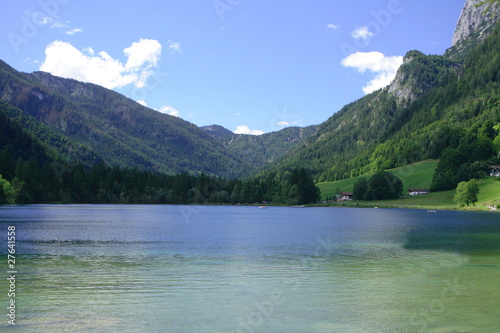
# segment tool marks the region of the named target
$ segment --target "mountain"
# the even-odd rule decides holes
[[[231,141],[232,138],[238,135],[227,129],[222,126],[218,125],[212,125],[208,126],[201,127],[202,131],[203,130],[213,137],[215,139],[220,142],[224,144],[228,141]]]
[[[452,61],[439,56],[426,56],[422,53],[415,50],[407,53],[404,58],[403,63],[395,78],[388,88],[388,92],[390,96],[395,97],[398,105],[406,105],[416,100],[429,91],[440,84],[450,74],[459,73],[461,66],[459,62]]]
[[[468,0],[459,19],[452,46],[443,56],[425,55],[418,51],[408,51],[394,81],[390,85],[345,106],[320,125],[303,128],[292,127],[259,136],[235,134],[217,124],[201,128],[179,118],[163,114],[143,106],[115,92],[96,85],[58,77],[43,72],[21,73],[0,60],[0,108],[3,113],[22,128],[26,135],[36,138],[43,147],[44,154],[55,160],[76,161],[88,167],[97,164],[134,168],[167,174],[183,173],[206,174],[231,178],[248,176],[259,172],[269,180],[286,179],[289,170],[303,168],[311,171],[317,181],[336,180],[400,166],[430,158],[437,159],[447,148],[474,147],[486,154],[468,154],[472,156],[485,156],[496,140],[493,126],[500,121],[498,106],[499,98],[500,52],[497,1],[488,1],[494,4],[478,6],[479,0]]]
[[[39,140],[30,135],[16,119],[9,116],[9,113],[18,112],[13,108],[0,100],[0,141],[1,145],[0,152],[0,159],[1,173],[3,177],[9,180],[15,178],[15,171],[18,160],[28,160],[33,159],[43,164],[50,163],[52,160],[50,154]]]
[[[21,73],[12,68],[4,62],[0,61],[0,99],[15,108],[9,108],[9,115],[27,127],[32,134],[45,142],[54,155],[69,161],[77,161],[89,166],[101,161],[112,166],[133,167],[170,174],[183,172],[196,173],[203,173],[227,177],[246,177],[260,168],[279,159],[315,132],[315,126],[304,128],[288,128],[261,136],[239,135],[217,125],[200,128],[179,118],[163,114],[143,106],[115,92],[96,85],[58,77],[42,72],[36,72],[31,74]]]
[[[18,72],[0,60],[0,99],[22,111],[22,114],[9,114],[16,117],[26,126],[30,122],[29,130],[35,137],[44,138],[49,132],[54,134],[45,141],[54,153],[68,160],[87,161],[82,156],[91,153],[108,164],[126,167],[135,167],[169,174],[182,172],[205,173],[231,177],[240,177],[249,173],[252,167],[236,157],[204,131],[192,124],[179,118],[159,113],[143,106],[115,92],[93,84],[84,83],[69,79],[59,78],[43,72],[28,74]],[[75,154],[74,146],[79,148],[85,154]],[[66,141],[62,146],[55,143],[60,140]]]
[[[290,127],[277,131],[257,136],[251,135],[235,134],[221,126],[217,125],[201,127],[231,152],[247,163],[258,169],[278,161],[292,151],[317,131],[318,126],[298,127]]]
[[[430,158],[439,158],[444,149],[476,144],[479,137],[487,133],[490,146],[494,136],[493,125],[500,121],[498,105],[500,99],[498,77],[500,73],[500,53],[498,17],[489,10],[487,19],[469,21],[476,23],[467,31],[459,24],[453,57],[451,51],[445,56],[425,55],[417,51],[411,51],[407,53],[394,81],[388,86],[347,105],[319,126],[317,131],[283,160],[271,169],[280,172],[296,167],[308,168],[314,173],[316,181],[333,181],[405,165]],[[476,0],[468,0],[459,22],[468,22],[467,17],[476,17],[484,11],[485,6],[475,7]],[[491,25],[486,28],[486,21]]]
[[[498,1],[471,0],[467,0],[458,20],[454,34],[452,38],[452,47],[446,51],[445,55],[448,57],[452,57],[465,54],[467,50],[476,45],[487,37],[491,32],[498,20],[496,12],[498,11]]]

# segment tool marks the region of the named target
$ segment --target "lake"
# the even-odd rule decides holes
[[[500,214],[440,211],[435,214],[422,210],[332,208],[317,208],[208,206],[71,205],[0,206],[1,262],[0,298],[2,311],[0,330],[16,332],[363,332],[498,332],[500,324]],[[9,286],[7,260],[7,234],[9,226],[15,226],[16,238],[15,329],[8,330]]]

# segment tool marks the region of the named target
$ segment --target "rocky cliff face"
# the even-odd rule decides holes
[[[467,0],[458,21],[452,40],[452,45],[451,49],[447,51],[447,54],[453,51],[453,53],[458,53],[464,50],[468,47],[486,38],[498,20],[499,16],[498,13],[499,7],[497,3],[492,4],[483,0]]]
[[[398,103],[401,104],[414,101],[431,89],[443,82],[450,75],[458,72],[461,67],[460,63],[447,59],[441,56],[427,56],[418,51],[410,51],[405,55],[403,64],[399,69],[395,78],[388,88],[389,95],[395,97]]]
[[[468,52],[466,51],[475,46],[489,35],[495,26],[500,16],[498,3],[485,2],[484,0],[467,0],[458,21],[452,40],[452,47],[447,50],[444,59],[440,59],[432,56],[426,56],[417,51],[412,51],[408,52],[404,59],[404,63],[400,68],[395,78],[388,88],[388,93],[397,99],[398,103],[411,102],[415,100],[438,84],[447,73],[460,70],[460,59]],[[429,75],[421,75],[426,72]]]

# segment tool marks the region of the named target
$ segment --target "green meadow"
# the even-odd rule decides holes
[[[409,188],[420,188],[429,189],[434,172],[437,166],[438,160],[426,160],[395,169],[387,170],[394,174],[402,180],[404,188],[404,194],[401,198],[393,200],[375,201],[366,202],[362,201],[335,203],[333,204],[350,205],[359,205],[399,207],[433,209],[455,209],[459,208],[453,200],[455,195],[455,190],[431,193],[427,195],[414,196],[410,196],[406,194]],[[500,181],[492,177],[489,177],[479,180],[480,191],[478,197],[478,201],[474,207],[465,207],[462,209],[488,209],[487,206],[494,205],[500,205]],[[317,184],[321,191],[323,201],[329,198],[334,197],[337,192],[352,191],[355,183],[360,177],[355,177],[339,181],[321,183]],[[369,177],[369,175],[362,177]]]

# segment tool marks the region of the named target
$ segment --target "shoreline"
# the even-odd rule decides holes
[[[268,207],[310,208],[350,208],[383,209],[415,209],[433,211],[442,211],[481,212],[500,212],[500,210],[494,211],[485,206],[462,207],[462,208],[455,206],[437,206],[411,205],[388,203],[379,203],[381,202],[371,203],[347,201],[345,202],[317,203],[301,205],[273,204],[269,203],[265,204],[229,204],[207,203],[175,204],[147,203],[139,203],[135,204],[123,203],[68,203],[58,202],[46,203],[24,204],[0,204],[0,208],[5,207],[18,207],[44,205],[57,205],[64,206],[79,205],[83,206],[88,205],[100,205],[123,206],[217,206],[254,207],[258,208],[263,206]]]
[[[397,204],[393,203],[386,203],[376,202],[372,203],[364,202],[357,202],[350,201],[346,202],[335,202],[319,204],[311,204],[306,206],[313,207],[328,207],[361,208],[401,209],[409,209],[432,210],[462,211],[483,212],[500,212],[491,210],[490,207],[484,206],[476,206],[460,207],[456,206],[422,205]]]

